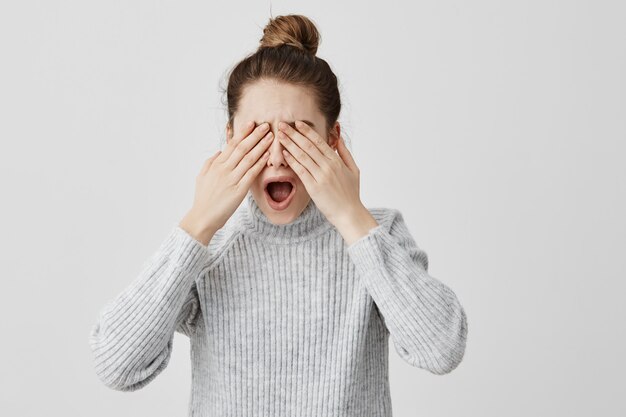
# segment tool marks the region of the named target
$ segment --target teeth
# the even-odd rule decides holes
[[[272,181],[267,183],[266,188],[270,185],[268,184],[275,183],[288,183],[292,185],[293,187],[293,183],[290,181]]]

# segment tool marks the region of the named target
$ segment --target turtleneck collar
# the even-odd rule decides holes
[[[286,224],[273,224],[258,205],[251,192],[248,192],[245,198],[247,206],[243,209],[242,224],[246,233],[262,238],[263,240],[275,243],[295,243],[301,241],[308,240],[328,230],[333,226],[319,209],[312,199],[309,202],[299,216],[290,223]]]

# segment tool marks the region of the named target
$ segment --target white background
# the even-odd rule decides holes
[[[271,15],[301,13],[315,21],[323,37],[317,55],[327,60],[339,78],[343,104],[339,121],[361,172],[361,195],[364,205],[400,208],[416,240],[429,254],[431,274],[453,288],[468,314],[469,334],[464,360],[454,372],[440,377],[406,364],[391,350],[391,388],[394,416],[625,416],[623,395],[625,368],[626,188],[626,8],[621,1],[476,1],[412,2],[309,1],[272,2]],[[195,177],[204,160],[223,145],[225,118],[224,75],[239,60],[256,49],[270,15],[270,1],[4,1],[0,7],[1,266],[0,308],[3,364],[0,380],[0,415],[186,416],[190,385],[189,342],[178,333],[170,366],[145,389],[127,394],[107,389],[95,376],[87,335],[101,307],[134,279],[141,265],[192,205]]]

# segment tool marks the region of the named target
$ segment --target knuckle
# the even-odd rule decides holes
[[[243,155],[242,148],[241,146],[237,146],[233,151],[231,154],[231,158],[240,159],[242,156]]]

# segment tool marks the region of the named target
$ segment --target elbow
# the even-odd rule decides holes
[[[449,373],[456,369],[462,361],[465,354],[467,339],[468,326],[465,312],[461,307],[460,312],[460,319],[453,328],[446,340],[445,344],[441,343],[436,351],[435,349],[436,359],[428,370],[435,375],[444,375]]]
[[[118,373],[115,372],[107,373],[95,371],[99,379],[106,387],[117,391],[128,392],[136,391],[148,385],[167,365],[167,360],[165,360],[153,371],[126,372],[122,371]]]
[[[401,347],[396,346],[396,350],[400,357],[407,363],[412,366],[426,370],[431,373],[437,375],[445,375],[457,368],[461,361],[463,356],[462,349],[460,354],[457,353],[453,355],[447,352],[441,352],[431,353],[427,356],[420,354],[414,354]]]
[[[156,356],[151,358],[144,352],[138,351],[129,346],[117,344],[109,340],[100,338],[98,332],[98,324],[92,331],[89,340],[94,359],[94,370],[100,382],[110,389],[127,392],[139,390],[147,385],[159,375],[167,366],[171,356],[172,340]]]
[[[464,355],[465,345],[463,344],[453,351],[448,351],[441,353],[436,362],[434,366],[427,368],[432,374],[439,375],[444,375],[450,373],[458,367],[462,360]]]
[[[466,313],[461,308],[459,318],[444,336],[435,340],[431,340],[427,346],[421,344],[414,349],[409,350],[400,345],[395,344],[396,350],[400,357],[406,362],[412,366],[424,369],[435,375],[444,375],[449,373],[456,369],[462,361],[465,353],[468,329]]]

